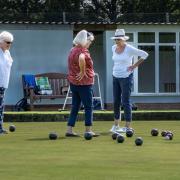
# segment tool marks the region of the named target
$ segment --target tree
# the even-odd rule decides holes
[[[136,12],[141,13],[146,13],[144,12],[149,13],[175,13],[176,11],[180,9],[180,1],[178,0],[155,0],[157,1],[151,0],[143,0],[145,1],[140,0],[136,0],[135,4],[136,10]]]
[[[81,9],[81,2],[82,0],[51,0],[45,0],[44,7],[45,5],[44,13],[45,19],[57,21],[63,20],[63,12],[66,12],[66,16],[69,17],[70,15],[70,17],[76,13],[80,13]]]
[[[90,15],[91,19],[92,17],[96,17],[102,20],[104,20],[109,21],[107,20],[115,21],[117,18],[121,10],[122,4],[123,6],[124,1],[118,0],[88,0],[90,1],[86,1],[83,5],[84,8],[86,13]]]
[[[108,21],[115,21],[120,20],[118,19],[122,17],[122,14],[129,14],[129,16],[127,16],[127,20],[132,17],[130,16],[135,16],[139,13],[144,13],[142,14],[149,13],[180,13],[180,0],[87,0],[83,5],[84,8],[86,13],[89,13],[91,17],[92,16]],[[157,16],[156,14],[157,18],[160,18]]]
[[[80,7],[80,0],[45,0],[44,2],[46,11],[51,12],[74,12],[79,11]]]
[[[16,18],[18,20],[22,20],[31,19],[35,18],[36,20],[39,16],[40,18],[41,10],[43,9],[43,5],[44,5],[42,1],[38,0],[1,0],[0,2],[0,6],[1,16],[2,18],[10,20]]]
[[[34,20],[58,21],[63,21],[65,17],[67,21],[83,21],[83,19],[87,21],[106,21],[110,22],[121,21],[132,21],[140,18],[144,18],[146,14],[148,18],[152,18],[148,13],[163,13],[162,15],[164,16],[164,13],[172,13],[180,14],[180,0],[0,0],[0,16],[1,20],[5,19],[12,20],[10,19],[23,20]],[[158,15],[153,16],[154,20],[155,20],[161,16]],[[180,16],[173,19],[180,19]],[[62,15],[64,11],[66,16]]]

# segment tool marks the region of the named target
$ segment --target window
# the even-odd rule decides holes
[[[159,33],[159,43],[175,43],[176,41],[176,34],[174,33],[168,33],[163,32]]]
[[[177,89],[179,93],[180,85],[180,72],[180,34],[178,31],[178,40],[176,43],[176,32],[137,32],[138,37],[137,38],[138,42],[137,44],[139,49],[141,49],[149,53],[149,57],[139,67],[137,71],[135,71],[135,75],[137,75],[135,79],[135,92],[142,93],[176,93]],[[178,43],[178,49],[176,48]],[[177,65],[178,62],[178,67]]]
[[[176,92],[176,47],[174,46],[160,46],[159,49],[159,92]]]
[[[127,41],[132,42],[134,41],[133,33],[126,33],[126,36],[129,36],[129,40]]]
[[[138,43],[154,43],[155,41],[155,33],[153,32],[139,32],[138,35]]]
[[[138,48],[143,50],[147,52],[149,55],[147,59],[139,66],[138,71],[138,92],[142,93],[143,92],[147,93],[151,93],[155,92],[155,47],[153,46],[139,46]]]

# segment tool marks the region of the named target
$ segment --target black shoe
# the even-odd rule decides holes
[[[8,131],[4,129],[0,129],[0,134],[8,134]]]
[[[95,137],[99,137],[101,135],[98,133],[96,133],[92,136]]]
[[[76,133],[66,133],[65,136],[68,137],[80,137],[80,135]]]

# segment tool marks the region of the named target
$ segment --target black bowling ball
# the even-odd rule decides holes
[[[87,132],[85,133],[84,134],[84,138],[87,140],[91,140],[93,136],[91,133]]]
[[[118,135],[117,133],[113,133],[112,135],[112,139],[115,140],[116,140],[116,139]]]
[[[118,135],[116,139],[118,143],[123,143],[125,139],[123,135]]]
[[[141,146],[143,143],[143,139],[141,137],[137,137],[135,140],[135,144],[138,146]]]
[[[9,131],[12,132],[14,132],[16,129],[15,125],[10,125],[9,127]]]
[[[128,137],[132,137],[134,133],[132,129],[128,129],[126,132],[126,136]]]
[[[162,131],[161,132],[161,136],[164,137],[166,136],[167,132],[168,131],[164,130]]]
[[[154,136],[158,136],[159,132],[158,129],[154,128],[151,130],[151,135]]]
[[[52,140],[56,140],[58,137],[57,133],[53,132],[49,133],[49,139]]]

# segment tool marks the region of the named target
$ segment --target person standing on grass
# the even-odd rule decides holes
[[[10,54],[9,50],[13,41],[13,35],[10,33],[6,31],[4,31],[0,33],[0,134],[6,134],[8,133],[3,127],[4,108],[4,99],[5,91],[8,87],[10,74],[11,68],[13,61],[13,60]]]
[[[73,41],[74,46],[71,50],[68,57],[68,79],[70,83],[70,87],[72,94],[72,106],[70,116],[68,120],[67,126],[67,130],[65,136],[68,137],[79,137],[78,133],[73,132],[73,128],[75,125],[78,113],[82,102],[83,106],[84,106],[85,116],[85,132],[91,133],[93,137],[94,136],[98,135],[94,133],[91,128],[92,127],[93,117],[93,106],[92,101],[93,97],[92,86],[94,83],[94,75],[95,75],[93,66],[93,62],[89,52],[88,49],[94,40],[94,37],[92,33],[85,31],[87,30],[81,30],[76,36]]]
[[[130,126],[132,119],[132,109],[130,101],[130,97],[133,84],[133,73],[134,69],[138,67],[148,56],[148,53],[142,50],[140,50],[130,45],[125,41],[129,39],[129,37],[125,35],[125,33],[124,29],[117,29],[113,38],[112,36],[111,39],[115,40],[115,45],[112,46],[112,54],[113,52],[112,60],[114,61],[113,72],[113,94],[114,116],[114,124],[110,130],[112,132],[126,132],[127,128],[130,128]],[[120,113],[120,106],[122,105],[124,110],[125,126],[124,128],[120,128],[119,124],[121,120]],[[139,57],[138,61],[134,64],[133,63],[133,57],[135,56]]]

